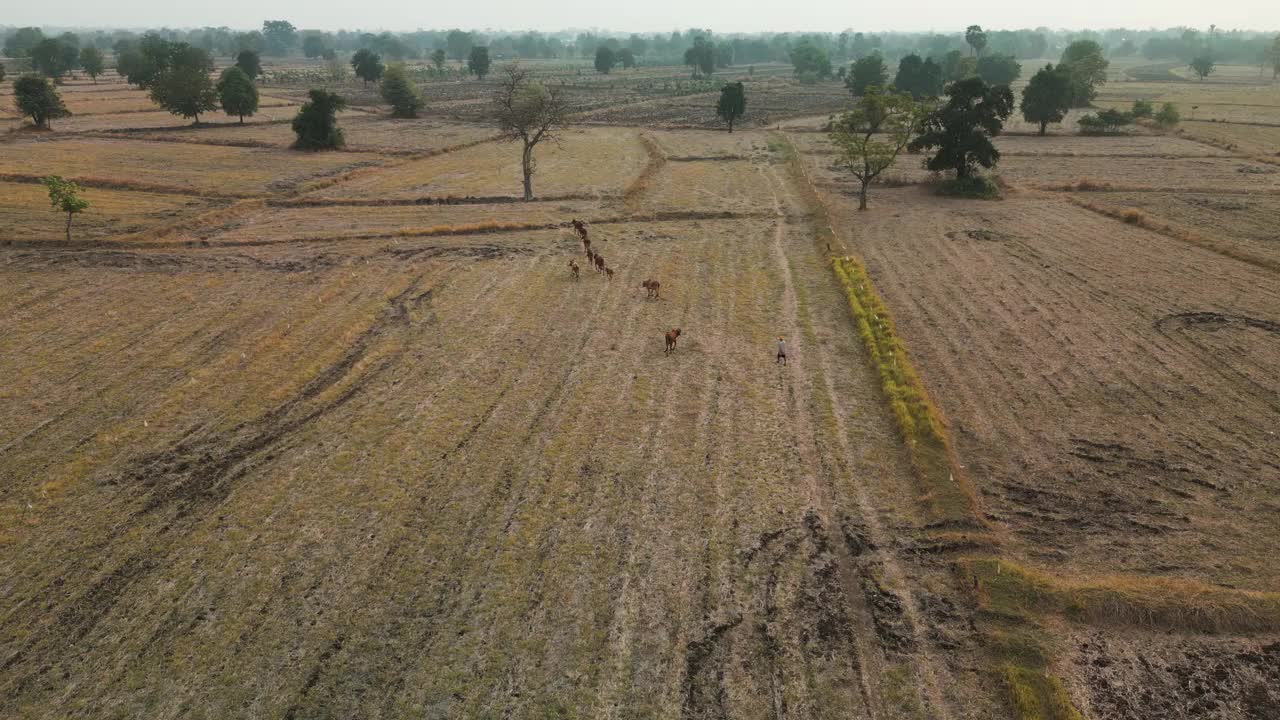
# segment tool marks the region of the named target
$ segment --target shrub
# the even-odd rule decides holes
[[[1121,218],[1125,223],[1133,225],[1143,225],[1147,219],[1146,214],[1142,211],[1136,208],[1125,208],[1121,213]]]
[[[1086,115],[1080,118],[1079,123],[1081,135],[1112,135],[1122,133],[1124,128],[1134,123],[1134,117],[1132,113],[1120,111],[1113,109],[1107,109],[1094,114]]]
[[[1176,107],[1173,103],[1165,103],[1159,112],[1153,117],[1159,127],[1168,129],[1177,125],[1180,121],[1180,114]]]
[[[292,122],[292,127],[298,138],[293,145],[294,149],[311,150],[336,149],[344,145],[343,133],[336,123],[336,113],[346,107],[346,100],[339,95],[320,89],[311,89],[309,93],[309,101],[304,104]]]
[[[1154,113],[1154,109],[1153,104],[1147,101],[1139,100],[1134,102],[1133,107],[1130,114],[1136,119],[1141,118],[1148,119],[1153,117]]]
[[[395,64],[386,70],[381,81],[380,90],[381,96],[392,108],[392,116],[398,118],[414,118],[423,105],[423,101],[416,88],[408,77],[405,68],[402,64]]]
[[[982,176],[971,176],[963,178],[948,179],[938,182],[935,186],[936,193],[943,196],[960,198],[981,199],[990,200],[999,199],[1000,193],[998,185],[990,179]]]

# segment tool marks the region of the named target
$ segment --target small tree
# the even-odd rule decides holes
[[[322,34],[314,32],[305,35],[303,39],[302,46],[303,53],[305,57],[310,58],[322,57],[325,53],[327,49],[327,44]]]
[[[1025,121],[1039,124],[1039,135],[1044,136],[1048,123],[1057,123],[1063,120],[1071,106],[1072,93],[1070,74],[1059,66],[1055,68],[1052,64],[1048,64],[1033,76],[1027,86],[1023,88],[1021,95],[1021,110]]]
[[[482,80],[489,72],[491,64],[488,47],[482,46],[473,46],[468,57],[468,70],[478,78]]]
[[[88,76],[89,74],[95,85],[98,76],[102,75],[105,69],[105,63],[103,53],[97,48],[93,46],[86,46],[80,50],[79,57],[79,62],[81,67]]]
[[[926,98],[936,97],[942,93],[943,85],[942,68],[930,59],[922,60],[919,55],[911,54],[902,58],[893,85],[899,91],[911,94],[914,99],[919,100]]]
[[[908,149],[914,152],[925,149],[937,148],[937,152],[925,162],[927,169],[937,172],[952,170],[958,180],[968,180],[979,165],[989,169],[998,162],[1000,154],[991,141],[1003,129],[1003,122],[1013,111],[1013,95],[1007,86],[990,87],[978,77],[953,82],[947,89],[948,102],[927,116],[921,126],[922,134],[909,143]]]
[[[1180,114],[1176,106],[1172,103],[1165,103],[1162,107],[1160,111],[1155,114],[1154,119],[1158,126],[1164,129],[1168,129],[1177,125],[1181,119]]]
[[[911,141],[924,114],[923,107],[905,93],[882,93],[879,87],[871,86],[857,101],[853,110],[844,114],[835,124],[831,132],[831,139],[837,150],[837,165],[850,172],[860,183],[859,210],[867,210],[868,186],[894,163],[896,159]]]
[[[423,105],[423,100],[416,87],[410,79],[404,65],[398,63],[389,67],[384,74],[381,82],[380,91],[381,96],[392,108],[392,117],[401,118],[414,118]]]
[[[807,40],[805,40],[790,50],[789,58],[793,66],[795,75],[799,77],[814,77],[818,79],[825,79],[830,77],[832,72],[831,62],[826,51]]]
[[[1216,64],[1212,58],[1206,55],[1202,55],[1193,59],[1190,64],[1191,69],[1195,72],[1201,82],[1214,71]]]
[[[522,164],[524,200],[532,200],[532,176],[535,172],[534,149],[541,142],[550,139],[554,141],[567,124],[572,108],[556,87],[546,87],[530,80],[528,73],[515,62],[506,67],[494,97],[493,117],[502,135],[508,140],[522,142]]]
[[[215,110],[218,106],[219,96],[210,75],[213,69],[213,61],[206,51],[183,43],[176,43],[171,50],[168,67],[164,68],[153,80],[149,89],[150,98],[168,112],[187,118],[193,118],[195,124],[199,124],[199,113]]]
[[[1134,118],[1132,114],[1114,109],[1107,109],[1094,114],[1085,115],[1079,119],[1080,133],[1084,135],[1114,135],[1124,133],[1124,128],[1134,123]]]
[[[1136,119],[1149,119],[1153,117],[1154,113],[1154,108],[1151,102],[1140,100],[1136,100],[1133,105],[1130,114]]]
[[[1065,67],[1072,78],[1072,107],[1087,107],[1097,94],[1096,88],[1106,82],[1109,63],[1104,57],[1101,46],[1093,40],[1079,40],[1072,43],[1064,50],[1059,67]]]
[[[845,81],[847,87],[855,98],[862,95],[871,87],[883,87],[887,84],[888,76],[888,71],[883,59],[879,53],[873,53],[855,61],[852,65]]]
[[[259,105],[259,93],[253,82],[241,68],[233,65],[224,70],[216,87],[221,106],[227,115],[238,116],[240,124],[244,124],[244,117],[255,114]]]
[[[67,214],[66,229],[66,240],[70,243],[72,223],[74,215],[82,212],[90,206],[89,202],[79,197],[80,189],[76,183],[65,180],[59,176],[54,175],[43,178],[42,182],[47,189],[51,205],[53,209]]]
[[[971,25],[966,29],[965,36],[965,41],[971,48],[975,57],[980,57],[987,44],[987,35],[980,25]]]
[[[53,85],[49,80],[35,75],[27,75],[18,78],[13,84],[16,107],[22,115],[30,117],[37,128],[49,129],[51,120],[70,115]]]
[[[1010,85],[1020,76],[1021,66],[1012,55],[990,54],[978,58],[976,65],[977,75],[990,85]]]
[[[255,80],[262,75],[262,69],[259,54],[252,50],[241,50],[236,57],[236,66],[242,70],[251,80]]]
[[[385,67],[380,56],[371,50],[362,48],[354,53],[350,62],[355,75],[364,81],[365,85],[372,81],[379,81],[385,71]]]
[[[693,46],[687,49],[684,54],[684,64],[693,68],[692,74],[695,78],[701,75],[709,76],[713,74],[715,67],[716,51],[713,43],[702,36],[695,37]]]
[[[617,59],[613,50],[606,46],[599,46],[596,51],[594,65],[597,72],[604,74],[608,74],[617,63]]]
[[[636,65],[635,53],[629,48],[623,48],[616,53],[617,61],[622,65],[624,69],[633,69]]]
[[[66,47],[61,39],[53,38],[47,38],[42,40],[30,50],[30,58],[32,66],[35,70],[57,82],[61,81],[62,76],[72,69],[71,65],[67,62],[67,54]]]
[[[311,89],[309,93],[309,99],[301,108],[291,123],[297,138],[292,147],[303,150],[320,150],[341,148],[344,143],[343,133],[337,126],[336,113],[346,107],[346,100],[338,95],[322,89]]]
[[[735,121],[745,115],[746,101],[744,83],[740,82],[728,83],[722,88],[716,111],[719,118],[727,123],[729,132],[732,133]]]
[[[437,48],[430,54],[430,59],[437,73],[442,73],[445,67],[447,56],[445,50]]]

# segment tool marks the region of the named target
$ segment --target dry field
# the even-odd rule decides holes
[[[1004,201],[940,200],[924,186],[873,189],[871,211],[859,214],[817,128],[844,100],[836,85],[803,86],[759,68],[746,131],[708,131],[709,103],[669,69],[595,79],[547,63],[537,69],[591,101],[580,126],[537,150],[536,202],[520,203],[519,149],[474,122],[491,82],[430,83],[427,118],[396,122],[358,85],[344,153],[290,152],[287,107],[249,124],[186,128],[166,113],[115,111],[63,120],[52,133],[12,133],[0,145],[0,717],[41,718],[786,718],[1090,720],[1162,717],[1250,720],[1280,713],[1280,500],[1280,236],[1280,168],[1182,135],[1002,137]],[[69,245],[36,177],[56,172],[82,180],[90,203]],[[614,279],[590,272],[568,219],[583,218]],[[106,104],[129,91],[77,82],[67,91]],[[895,177],[922,181],[918,157],[906,157]],[[296,103],[301,86],[279,84],[269,94]],[[682,328],[677,350],[663,354],[663,331]],[[791,347],[789,367],[772,358],[777,336]],[[641,280],[661,280],[661,299],[646,299]]]

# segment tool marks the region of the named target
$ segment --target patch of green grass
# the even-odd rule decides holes
[[[1061,682],[1041,671],[1011,664],[1002,667],[1001,672],[1010,705],[1020,720],[1083,720],[1083,716],[1073,706]]]
[[[997,184],[989,178],[983,177],[971,177],[945,180],[935,184],[935,192],[939,195],[948,197],[989,200],[995,200],[1000,198],[1000,190]]]

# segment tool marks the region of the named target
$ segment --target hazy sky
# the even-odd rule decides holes
[[[0,24],[13,25],[156,27],[228,26],[234,28],[259,27],[263,19],[288,19],[300,28],[336,30],[342,28],[405,30],[460,27],[468,29],[539,29],[595,28],[624,31],[669,31],[676,28],[706,27],[719,32],[751,31],[926,30],[955,31],[975,22],[989,29],[1049,27],[1070,28],[1209,26],[1267,30],[1280,28],[1280,0],[1221,0],[1214,2],[1183,0],[1059,0],[1039,3],[1032,0],[981,0],[975,3],[931,0],[911,2],[853,2],[849,0],[613,0],[510,0],[417,2],[401,0],[221,0],[198,2],[187,0],[71,0],[54,4],[0,0]]]

